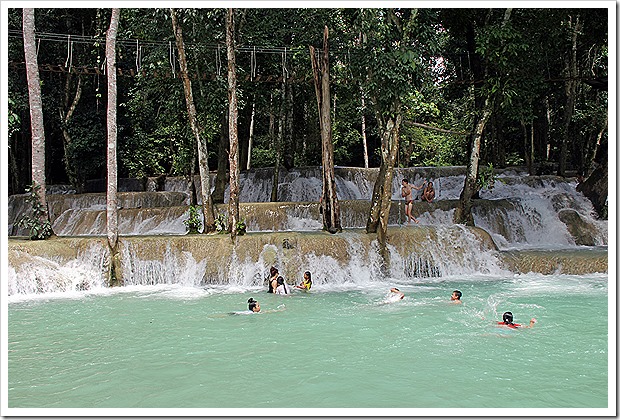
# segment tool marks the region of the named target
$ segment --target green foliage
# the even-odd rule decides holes
[[[11,137],[15,132],[19,131],[21,122],[19,116],[16,111],[16,105],[13,99],[8,98],[8,136]]]
[[[187,229],[189,234],[197,234],[202,227],[202,223],[200,213],[200,206],[189,206],[188,214],[188,218],[185,220],[183,222]]]
[[[228,215],[223,213],[219,213],[215,220],[216,231],[221,234],[225,234],[230,233],[229,226],[229,222]],[[247,226],[244,219],[241,219],[236,222],[236,226],[237,234],[241,236],[245,234],[247,230]]]
[[[496,179],[493,166],[490,162],[486,167],[481,166],[478,172],[478,176],[476,182],[476,187],[478,191],[484,189],[493,190]]]
[[[216,232],[220,233],[228,233],[228,215],[223,213],[220,213],[215,219]]]
[[[29,230],[30,240],[43,240],[49,238],[53,233],[51,225],[45,208],[40,201],[40,192],[41,186],[34,182],[25,189],[27,194],[26,201],[30,204],[32,211],[32,216],[28,215],[22,216],[18,222],[18,226]]]
[[[251,156],[252,167],[274,167],[276,158],[275,154],[275,150],[268,148],[264,148],[260,146],[257,146],[252,148],[252,158]]]
[[[104,171],[106,160],[101,158],[106,156],[106,144],[105,136],[106,130],[101,121],[96,115],[84,113],[80,113],[75,115],[69,124],[68,129],[71,136],[71,143],[66,146],[66,159],[69,163],[67,168],[68,174],[75,187],[83,187],[86,180],[99,177]]]

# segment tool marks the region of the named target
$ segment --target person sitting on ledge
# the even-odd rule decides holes
[[[432,181],[429,181],[424,189],[422,193],[422,200],[427,202],[430,203],[434,200],[435,196],[435,192]]]

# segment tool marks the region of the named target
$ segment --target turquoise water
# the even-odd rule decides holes
[[[589,408],[608,407],[608,275],[568,276],[529,275],[509,277],[471,277],[407,283],[375,283],[316,287],[311,293],[297,292],[289,296],[275,296],[257,288],[221,287],[210,289],[169,286],[148,286],[101,290],[96,293],[16,299],[8,303],[8,407],[121,407],[257,407],[334,407],[505,408],[514,407]],[[494,325],[504,311],[513,311],[515,322],[527,324],[533,316],[539,321],[533,329],[505,330]],[[406,293],[404,300],[386,304],[386,292],[394,285]],[[249,297],[259,300],[262,314],[230,314],[246,309]],[[450,304],[449,297],[454,288],[463,291],[463,305]]]

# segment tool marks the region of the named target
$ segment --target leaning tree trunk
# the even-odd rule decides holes
[[[391,117],[384,123],[381,122],[381,115],[377,114],[381,136],[381,151],[382,159],[378,176],[374,186],[370,212],[368,217],[366,229],[367,233],[377,233],[377,237],[379,245],[379,252],[383,260],[382,271],[387,272],[390,265],[390,258],[389,251],[387,247],[387,233],[392,197],[392,187],[394,172],[394,167],[396,163],[399,145],[399,134],[402,118],[400,110],[401,106],[397,103],[394,107],[396,111],[393,117]]]
[[[45,211],[40,217],[40,222],[45,223],[49,218],[46,202],[45,156],[45,139],[41,92],[38,68],[36,43],[35,42],[35,30],[34,9],[30,8],[23,8],[23,33],[24,51],[26,66],[31,125],[32,139],[32,157],[31,159],[32,181],[34,185],[40,187],[39,199],[42,207]]]
[[[252,107],[250,123],[249,132],[248,146],[247,159],[247,164],[246,169],[249,170],[251,169],[251,157],[253,142],[254,129],[255,109],[255,99],[252,103]]]
[[[233,9],[229,7],[226,20],[226,38],[227,50],[228,72],[228,90],[229,112],[229,128],[230,150],[229,157],[230,179],[229,183],[230,187],[229,198],[229,230],[231,234],[231,238],[234,240],[237,234],[237,223],[239,219],[239,156],[237,123],[238,111],[237,107],[236,78],[236,66],[234,46],[234,39],[235,27]]]
[[[191,83],[188,75],[186,58],[182,33],[182,29],[178,22],[175,9],[170,8],[172,21],[179,58],[180,73],[183,83],[190,126],[196,140],[198,147],[198,156],[201,186],[201,194],[203,206],[204,226],[203,233],[215,232],[215,219],[212,198],[211,200],[209,171],[208,164],[208,154],[206,141],[201,138],[196,116],[196,110],[193,98]]]
[[[454,214],[454,222],[457,224],[464,224],[468,226],[475,226],[472,211],[472,197],[477,193],[477,179],[480,153],[481,141],[485,125],[489,118],[492,112],[492,102],[490,97],[487,97],[484,104],[482,114],[476,125],[474,132],[472,134],[470,158],[468,164],[465,182],[462,192],[461,191],[459,202]]]
[[[493,94],[488,94],[485,98],[481,113],[473,131],[470,145],[471,149],[464,186],[461,192],[459,202],[457,206],[453,218],[455,224],[464,224],[468,226],[475,226],[472,210],[473,204],[472,199],[478,191],[477,182],[480,155],[481,143],[485,126],[493,111],[494,102],[494,98]],[[507,8],[504,13],[502,26],[506,25],[510,18],[512,10],[511,8]],[[483,71],[485,80],[488,73],[488,67]]]
[[[107,187],[107,237],[111,255],[109,281],[111,285],[118,285],[122,283],[120,272],[120,254],[118,248],[118,213],[117,190],[117,157],[116,153],[117,141],[117,131],[116,112],[117,108],[116,57],[116,39],[121,9],[113,8],[109,28],[106,36],[107,90],[108,94],[107,113],[107,170],[108,174]]]
[[[322,170],[323,186],[322,199],[321,203],[323,216],[323,228],[332,234],[342,231],[340,216],[340,205],[337,197],[334,168],[330,100],[329,71],[328,38],[329,33],[326,25],[324,29],[323,48],[320,63],[317,62],[314,48],[310,45],[310,53],[313,72],[314,83],[320,121],[320,127],[322,143]]]

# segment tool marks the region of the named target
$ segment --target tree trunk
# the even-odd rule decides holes
[[[491,98],[487,97],[485,101],[481,116],[477,123],[474,131],[472,135],[470,157],[468,164],[465,182],[463,189],[460,195],[459,203],[454,214],[454,222],[457,224],[464,224],[468,226],[475,226],[472,211],[472,198],[477,192],[477,180],[480,151],[482,135],[486,124],[492,112]]]
[[[365,168],[369,168],[369,161],[367,144],[366,129],[365,105],[365,102],[363,89],[360,85],[361,103],[362,107],[361,112],[361,133],[363,145],[364,160]]]
[[[387,273],[390,262],[390,258],[389,251],[387,247],[387,233],[390,211],[392,200],[392,187],[394,172],[394,168],[397,158],[399,146],[399,133],[402,120],[400,103],[395,103],[394,108],[395,112],[384,124],[379,111],[377,109],[377,115],[381,137],[381,149],[382,159],[379,174],[374,186],[370,212],[367,222],[366,233],[377,233],[377,237],[379,244],[379,251],[383,261],[382,272]]]
[[[594,169],[594,164],[597,153],[601,143],[602,138],[604,133],[607,129],[608,121],[608,116],[606,116],[603,124],[597,135],[595,144],[592,148],[590,153],[586,159],[586,171],[584,175],[587,177],[591,175]]]
[[[82,193],[84,189],[84,177],[77,172],[72,163],[69,156],[69,148],[72,142],[72,140],[68,129],[68,125],[81,97],[82,89],[82,79],[80,74],[78,77],[76,91],[72,102],[70,99],[72,73],[67,73],[65,85],[65,98],[63,106],[59,107],[59,111],[61,120],[61,129],[63,136],[64,160],[66,173],[71,183],[76,189],[77,193]]]
[[[583,27],[578,15],[574,24],[571,17],[568,27],[572,29],[571,40],[571,52],[566,59],[566,76],[565,89],[566,101],[564,106],[564,110],[561,130],[559,162],[557,176],[565,176],[567,166],[569,138],[570,134],[570,125],[575,105],[578,80],[577,67],[577,37]]]
[[[286,118],[285,111],[285,83],[283,80],[282,87],[282,97],[280,109],[280,115],[278,125],[278,133],[274,140],[275,161],[274,166],[273,181],[270,202],[276,202],[279,200],[278,195],[279,175],[282,157],[282,150],[285,122]]]
[[[286,89],[285,94],[286,99],[285,100],[286,120],[284,133],[283,156],[283,166],[288,170],[294,167],[295,145],[293,134],[294,119],[293,116],[293,85],[290,78],[286,80],[284,85]]]
[[[196,116],[196,110],[193,98],[192,88],[187,69],[187,64],[181,27],[178,23],[177,16],[174,8],[170,8],[172,21],[179,58],[180,73],[183,83],[190,126],[196,140],[198,147],[198,156],[201,186],[201,194],[203,206],[204,226],[203,233],[215,232],[215,219],[212,198],[211,200],[209,171],[208,164],[208,154],[206,141],[201,138]]]
[[[532,165],[533,163],[531,158],[530,145],[530,138],[531,138],[528,134],[528,129],[525,121],[521,120],[521,124],[523,135],[524,154],[524,158],[525,164],[528,169],[528,172],[531,176],[532,172]]]
[[[118,285],[123,283],[120,274],[120,254],[118,248],[118,213],[117,190],[117,156],[116,152],[117,144],[117,94],[116,41],[117,33],[120,16],[120,9],[114,8],[111,15],[110,25],[106,37],[106,57],[107,91],[108,100],[107,105],[107,171],[108,175],[107,190],[107,208],[106,212],[107,222],[107,237],[111,255],[109,281],[111,285]]]
[[[32,154],[31,161],[32,181],[35,185],[40,187],[39,194],[40,203],[45,210],[45,213],[41,215],[40,222],[45,223],[49,218],[46,201],[45,155],[45,138],[41,91],[37,58],[37,52],[35,40],[35,24],[34,9],[30,8],[23,8],[23,33],[24,51],[26,66],[32,138]]]
[[[234,44],[235,23],[234,22],[234,10],[229,7],[226,22],[226,36],[228,71],[228,90],[229,112],[229,136],[230,146],[229,161],[230,179],[229,183],[230,187],[229,200],[229,230],[231,234],[231,238],[234,240],[237,234],[237,223],[239,219],[239,155],[237,123],[238,111],[237,106],[236,81],[236,66]]]
[[[229,138],[228,115],[228,111],[222,113],[221,120],[220,140],[218,147],[218,164],[217,171],[214,183],[216,184],[212,196],[213,203],[224,203],[224,198],[227,181],[227,167],[229,143]]]
[[[251,156],[253,141],[254,128],[255,108],[255,102],[253,102],[252,105],[251,117],[250,121],[249,136],[248,144],[247,163],[246,169],[250,171],[251,165]]]
[[[323,189],[321,202],[323,218],[323,228],[333,234],[342,231],[340,216],[340,206],[337,196],[335,180],[333,150],[330,99],[329,71],[328,36],[329,34],[327,26],[324,27],[323,50],[321,57],[320,63],[317,62],[314,48],[310,45],[310,53],[313,72],[314,83],[320,121],[320,127],[322,143],[322,167]]]

